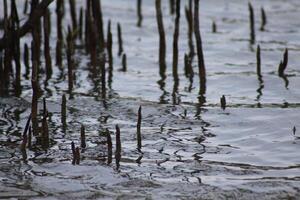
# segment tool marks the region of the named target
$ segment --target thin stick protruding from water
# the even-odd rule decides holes
[[[139,27],[141,27],[143,18],[142,11],[142,0],[137,0],[137,14],[138,18],[137,25]]]
[[[194,3],[194,29],[196,40],[197,47],[198,63],[199,74],[200,84],[200,95],[201,95],[205,94],[206,90],[206,70],[205,65],[203,52],[202,45],[202,41],[200,31],[199,12],[199,0],[195,0]]]
[[[283,59],[280,63],[278,70],[278,72],[279,76],[283,77],[285,75],[284,72],[286,70],[288,62],[288,50],[286,47],[284,54]]]
[[[256,69],[257,73],[258,77],[259,77],[263,76],[261,74],[261,54],[260,45],[258,45],[257,48],[256,56],[257,62],[257,71]]]
[[[66,107],[67,102],[65,94],[62,95],[61,108],[61,122],[64,126],[66,123],[67,107],[67,105]]]
[[[116,125],[116,148],[115,155],[117,170],[118,170],[120,166],[121,154],[121,141],[120,134],[120,130],[118,125]]]
[[[165,62],[166,56],[166,43],[164,27],[163,21],[163,17],[161,7],[161,0],[157,0],[155,1],[156,9],[156,16],[158,29],[159,35],[159,58],[160,74],[163,80],[165,78],[166,64],[166,60]]]
[[[261,25],[260,30],[263,31],[265,30],[265,26],[267,23],[267,19],[265,11],[263,7],[261,9]]]
[[[119,48],[118,52],[118,56],[121,56],[123,52],[123,44],[122,33],[122,29],[120,23],[117,24],[118,39]]]
[[[253,8],[251,3],[249,1],[248,5],[249,13],[250,29],[250,43],[253,44],[255,43],[255,21]]]
[[[226,107],[226,99],[224,95],[223,94],[221,98],[220,99],[221,107],[224,111]]]
[[[178,75],[178,41],[179,35],[180,17],[180,0],[176,0],[176,12],[175,25],[173,41],[173,75],[174,81],[178,81],[179,80]]]
[[[141,133],[141,129],[142,113],[142,107],[140,106],[138,110],[138,114],[137,125],[137,149],[140,150],[141,150],[142,146],[142,140]]]
[[[110,133],[108,129],[106,130],[107,146],[107,156],[108,158],[107,163],[110,164],[111,164],[112,160],[112,141]]]
[[[125,72],[127,71],[127,57],[125,52],[122,56],[122,71]]]
[[[81,125],[81,148],[84,148],[82,149],[86,148],[86,140],[85,133],[85,129],[84,125]]]

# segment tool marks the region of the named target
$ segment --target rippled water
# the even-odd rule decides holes
[[[298,126],[300,119],[299,59],[300,41],[300,2],[296,0],[274,0],[252,1],[256,18],[256,44],[249,45],[248,1],[238,0],[219,0],[201,1],[200,15],[202,36],[207,73],[207,91],[204,104],[198,99],[199,81],[196,74],[190,91],[190,81],[183,75],[184,53],[188,52],[187,29],[183,6],[186,2],[182,0],[182,10],[179,49],[179,85],[178,94],[172,95],[173,88],[172,65],[172,45],[174,17],[170,15],[167,1],[163,2],[164,20],[167,37],[167,76],[165,89],[161,89],[157,82],[160,78],[158,71],[158,36],[155,16],[154,1],[143,1],[143,11],[144,19],[142,28],[136,28],[135,0],[102,0],[104,23],[111,19],[114,38],[114,74],[112,86],[105,102],[100,98],[99,87],[89,76],[88,66],[89,58],[82,49],[77,49],[76,54],[77,65],[74,98],[67,101],[67,130],[60,123],[60,111],[61,95],[67,91],[67,71],[54,67],[54,73],[47,85],[41,79],[41,86],[47,99],[51,145],[48,151],[33,148],[27,151],[28,159],[24,162],[19,148],[22,132],[30,111],[31,93],[30,80],[22,79],[23,89],[21,97],[0,97],[0,104],[0,198],[65,199],[108,199],[112,198],[129,199],[191,199],[195,198],[212,199],[273,199],[299,198],[300,194],[300,135]],[[116,170],[115,163],[106,165],[106,139],[103,134],[107,128],[111,131],[114,145],[114,132],[116,123],[121,127],[122,157],[120,171]],[[86,125],[87,148],[82,152],[80,165],[72,165],[72,154],[70,146],[72,141],[80,145],[80,124]],[[117,56],[116,22],[121,22],[123,34],[124,48],[128,59],[128,71],[124,73],[117,70],[121,67],[121,58]],[[288,83],[277,75],[277,69],[285,48],[289,48],[289,64],[286,72]],[[136,150],[136,132],[137,112],[140,105],[142,106],[142,153]],[[258,81],[256,73],[256,45],[260,44],[262,51],[262,80]],[[259,31],[261,5],[267,13],[268,23],[264,32]],[[222,111],[219,103],[222,95],[226,96],[228,107]],[[54,59],[56,31],[53,25],[51,37],[53,41],[52,52]],[[211,33],[211,24],[214,19],[219,30],[216,34]],[[31,41],[30,36],[23,38],[22,43]],[[194,72],[198,72],[196,60],[193,64]],[[69,22],[69,15],[65,15],[65,24]],[[55,6],[51,5],[51,10],[55,11]],[[295,135],[293,131],[294,125],[296,129]],[[53,12],[52,17],[54,22],[55,16]]]

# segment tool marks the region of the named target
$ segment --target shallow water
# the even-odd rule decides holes
[[[256,18],[256,41],[255,45],[249,45],[248,1],[222,0],[201,1],[201,29],[207,73],[207,91],[205,97],[206,102],[200,102],[198,97],[199,81],[196,73],[191,92],[189,79],[185,78],[183,70],[184,63],[183,56],[188,52],[187,33],[187,25],[184,14],[183,0],[179,46],[179,86],[177,95],[172,95],[173,88],[172,65],[172,45],[174,16],[170,16],[167,1],[163,4],[164,21],[167,37],[167,75],[166,84],[162,91],[157,82],[160,78],[158,71],[158,36],[155,18],[154,1],[143,1],[143,11],[144,19],[142,28],[136,28],[135,0],[102,0],[104,23],[111,19],[114,38],[114,73],[112,86],[108,91],[108,98],[104,101],[100,97],[100,86],[90,78],[88,69],[89,59],[82,49],[77,49],[76,54],[77,65],[74,98],[68,99],[67,129],[63,128],[60,121],[60,109],[61,95],[67,92],[67,68],[62,71],[56,66],[47,86],[41,78],[41,84],[50,114],[49,123],[51,146],[48,150],[34,149],[27,151],[28,160],[24,162],[19,148],[22,132],[30,112],[31,92],[31,82],[23,77],[23,89],[21,97],[4,97],[0,99],[1,116],[0,121],[0,198],[61,199],[109,199],[113,198],[128,199],[217,199],[286,199],[300,196],[300,158],[298,154],[300,146],[300,134],[298,130],[293,134],[293,126],[297,128],[300,120],[299,58],[300,42],[299,38],[300,26],[299,16],[300,4],[297,0],[282,1],[278,0],[252,1]],[[114,145],[114,132],[116,123],[121,127],[122,157],[120,171],[116,170],[115,162],[108,166],[106,162],[106,139],[104,135],[106,127],[111,131]],[[80,165],[72,166],[71,140],[80,145],[80,124],[86,125],[87,148],[82,152]],[[116,23],[121,22],[128,69],[126,73],[118,71],[121,66],[121,58],[117,56]],[[289,48],[289,62],[287,70],[288,85],[277,74],[277,69],[285,48]],[[136,132],[137,112],[140,105],[142,106],[142,153],[136,150]],[[262,81],[258,80],[256,74],[256,44],[261,46],[262,54]],[[261,5],[266,9],[268,22],[265,32],[259,31]],[[55,58],[56,29],[52,28],[52,57]],[[222,111],[219,103],[222,95],[226,96],[228,107]],[[211,33],[211,24],[214,19],[218,27],[218,33]],[[30,36],[23,38],[22,43],[31,41]],[[197,63],[194,59],[193,69],[197,73]],[[65,15],[66,26],[70,21],[69,15]],[[51,21],[56,21],[54,12]],[[55,11],[55,6],[51,5],[51,10]]]

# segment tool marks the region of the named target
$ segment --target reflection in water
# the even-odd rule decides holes
[[[264,82],[262,78],[262,76],[258,76],[259,86],[257,90],[256,90],[258,94],[256,98],[256,101],[259,102],[260,102],[260,100],[263,94],[262,89],[263,91],[264,86]]]

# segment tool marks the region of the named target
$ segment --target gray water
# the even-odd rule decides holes
[[[65,132],[60,121],[60,109],[61,95],[67,92],[67,67],[62,71],[55,65],[53,75],[46,86],[42,78],[40,84],[46,98],[49,112],[49,124],[51,145],[48,151],[37,149],[27,150],[28,159],[24,162],[19,147],[23,130],[29,113],[32,93],[30,80],[22,79],[23,90],[20,97],[0,97],[1,116],[0,121],[0,198],[33,199],[211,199],[297,199],[300,195],[300,132],[299,122],[300,118],[299,60],[300,42],[300,2],[296,0],[276,0],[252,1],[256,18],[256,45],[249,44],[248,2],[243,0],[220,0],[200,1],[200,19],[205,61],[207,69],[207,91],[205,95],[206,103],[199,102],[198,96],[199,88],[197,62],[195,58],[193,65],[196,74],[190,91],[190,82],[184,75],[184,53],[188,53],[187,32],[187,25],[184,13],[184,5],[188,2],[182,1],[179,47],[179,81],[178,95],[172,96],[173,87],[172,66],[172,47],[174,23],[174,17],[169,14],[168,0],[163,2],[164,21],[167,37],[167,75],[166,84],[163,89],[156,83],[160,79],[158,71],[158,37],[155,13],[154,1],[143,1],[143,11],[144,19],[142,28],[136,27],[136,2],[132,0],[102,0],[104,24],[111,18],[114,44],[114,73],[112,87],[108,91],[108,97],[104,102],[99,91],[100,86],[94,84],[88,73],[89,58],[80,47],[76,51],[76,83],[74,89],[74,98],[67,101],[67,128]],[[114,159],[111,165],[106,165],[106,139],[104,135],[106,127],[111,131],[114,145],[115,141],[114,132],[116,123],[121,128],[122,156],[120,169],[117,171]],[[82,152],[80,165],[72,165],[72,154],[70,145],[72,141],[80,145],[80,124],[86,125],[87,148]],[[121,58],[117,56],[116,22],[121,22],[128,69],[127,73],[118,71],[121,66]],[[286,71],[288,83],[277,75],[277,70],[285,48],[289,48],[289,63]],[[137,112],[140,105],[142,106],[142,155],[136,148],[136,132]],[[256,73],[256,47],[257,43],[261,45],[262,65],[262,81],[258,80]],[[266,10],[268,22],[264,32],[259,31],[261,5]],[[55,58],[56,29],[53,24],[52,33],[52,57]],[[220,107],[220,98],[222,94],[226,96],[227,107],[224,111]],[[216,21],[218,33],[211,33],[212,20]],[[52,21],[55,21],[55,4],[49,6],[52,11]],[[30,44],[31,38],[28,34],[21,42]],[[67,13],[64,20],[65,25],[70,24],[70,17]],[[19,6],[23,8],[23,3],[18,2]],[[295,135],[293,131],[294,125],[296,129]]]

